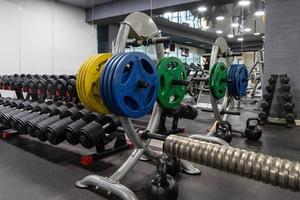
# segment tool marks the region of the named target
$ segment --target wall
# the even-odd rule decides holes
[[[71,74],[76,73],[81,63],[89,56],[97,51],[97,45],[96,28],[85,22],[85,11],[79,7],[71,6],[55,2],[52,8],[52,2],[48,0],[0,0],[0,74],[23,73],[53,74],[51,73],[60,74],[64,73]]]
[[[300,50],[300,21],[299,19],[300,15],[299,11],[300,5],[300,0],[267,0],[266,5],[266,28],[265,59],[265,63],[264,84],[266,87],[268,79],[272,73],[281,74],[287,73],[291,84],[291,92],[294,96],[294,101],[296,104],[296,110],[299,117],[300,115],[300,58],[299,54]],[[272,111],[271,111],[273,116],[279,116],[283,109],[277,105],[277,101],[276,98],[274,104]]]

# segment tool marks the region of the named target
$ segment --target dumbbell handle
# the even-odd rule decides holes
[[[190,82],[186,80],[172,80],[172,84],[175,85],[185,85],[183,86],[189,85]]]

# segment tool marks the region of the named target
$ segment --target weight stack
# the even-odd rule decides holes
[[[293,101],[293,96],[290,92],[291,87],[289,83],[290,80],[289,79],[287,76],[287,74],[283,74],[279,76],[280,80],[280,93],[282,94],[282,98],[284,114],[286,119],[287,124],[295,124],[295,120],[297,116],[295,110],[294,112],[295,104]]]
[[[265,89],[266,93],[263,95],[263,99],[261,103],[261,106],[262,110],[258,115],[262,123],[267,123],[270,112],[273,99],[276,87],[278,76],[279,75],[271,74],[271,76],[268,81],[269,82],[269,86],[268,84]]]

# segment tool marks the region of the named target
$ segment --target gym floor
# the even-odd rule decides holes
[[[69,145],[65,145],[69,150],[64,149],[52,146],[47,143],[41,143],[27,136],[23,136],[13,138],[9,140],[0,140],[0,175],[2,181],[0,183],[0,200],[39,200],[43,199],[52,200],[72,200],[79,199],[96,200],[105,199],[98,195],[96,191],[82,190],[75,187],[74,182],[90,174],[96,174],[104,176],[108,176],[124,162],[132,150],[125,151],[98,161],[88,167],[84,167],[79,164],[80,155],[73,150]],[[223,200],[228,199],[233,200],[250,199],[263,200],[267,199],[278,200],[286,199],[293,200],[300,200],[300,194],[259,182],[202,166],[199,166],[202,172],[202,176],[192,176],[181,173],[176,178],[179,185],[179,199],[184,200],[196,200],[200,199],[215,200]],[[232,142],[232,146],[281,157],[287,158],[293,160],[300,160],[300,141],[299,128],[288,129],[284,127],[276,126],[268,126],[263,128],[263,134],[261,141],[255,142],[247,141],[236,134]],[[124,178],[122,182],[136,193],[140,199],[145,199],[144,186],[155,174],[156,167],[153,163],[140,161],[128,175]],[[186,127],[187,133],[205,133],[208,127],[213,122],[213,114],[200,112],[198,117],[195,121],[183,120],[179,123],[181,127]],[[238,130],[244,130],[246,118],[257,115],[253,110],[253,106],[246,106],[242,111],[242,116],[231,116],[229,120],[234,128]]]

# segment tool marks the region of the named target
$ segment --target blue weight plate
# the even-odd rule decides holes
[[[239,96],[238,93],[237,76],[236,78],[237,71],[239,70],[239,64],[235,64],[235,65],[232,75],[234,81],[233,82],[233,86],[232,84],[233,90],[233,96],[237,97]]]
[[[113,86],[115,79],[115,71],[116,67],[118,64],[120,59],[124,57],[127,54],[125,53],[120,53],[114,60],[111,64],[111,68],[109,70],[107,77],[107,81],[109,84],[107,86],[107,90],[111,91],[107,97],[108,100],[111,104],[113,108],[112,109],[114,110],[114,114],[119,115],[124,115],[118,107],[114,98],[113,93]]]
[[[102,99],[104,103],[109,109],[112,113],[111,107],[110,109],[109,103],[106,98],[105,84],[106,86],[107,82],[105,82],[105,79],[107,70],[110,66],[111,61],[113,60],[115,55],[111,57],[106,63],[101,75],[99,83],[100,84],[99,88],[100,90],[100,94]]]
[[[231,68],[230,73],[230,79],[232,80],[229,85],[230,86],[230,90],[229,94],[230,96],[234,96],[236,95],[235,80],[235,74],[237,67],[237,65],[233,64],[232,64],[230,68]]]
[[[135,118],[141,117],[150,112],[156,100],[158,88],[158,78],[156,69],[155,64],[148,55],[138,52],[129,53],[121,59],[116,67],[114,75],[113,94],[116,101],[116,104],[125,116]],[[138,81],[144,81],[148,84],[148,88],[138,88],[137,85]],[[130,63],[131,68],[125,68]]]
[[[237,68],[235,74],[235,84],[236,92],[236,96],[240,97],[240,78],[239,74],[241,69],[241,65],[239,65],[241,64],[237,65]]]
[[[240,65],[239,71],[238,72],[238,76],[239,80],[238,82],[239,96],[246,96],[247,92],[248,80],[247,82],[248,78],[248,71],[245,65]]]
[[[116,60],[115,59],[119,57],[122,53],[119,53],[115,55],[106,63],[104,71],[101,77],[101,83],[104,83],[102,84],[101,85],[101,96],[103,97],[104,101],[111,111],[111,112],[116,114],[116,111],[115,111],[111,101],[110,101],[108,97],[111,96],[111,91],[108,89],[106,88],[109,88],[110,82],[108,78],[109,74],[109,70],[110,71],[112,67],[112,63]]]
[[[110,92],[108,93],[107,94],[107,98],[114,112],[114,114],[118,115],[122,115],[122,114],[116,105],[113,98],[112,86],[114,77],[114,72],[116,64],[120,58],[124,56],[124,52],[121,53],[117,55],[111,64],[111,68],[109,70],[107,74],[106,80],[108,84],[106,85],[106,89]]]
[[[235,66],[233,64],[231,65],[230,66],[228,72],[228,78],[230,81],[228,84],[228,95],[231,96],[233,95],[233,88],[232,87],[233,83],[233,79],[232,74],[233,74],[233,70]]]

